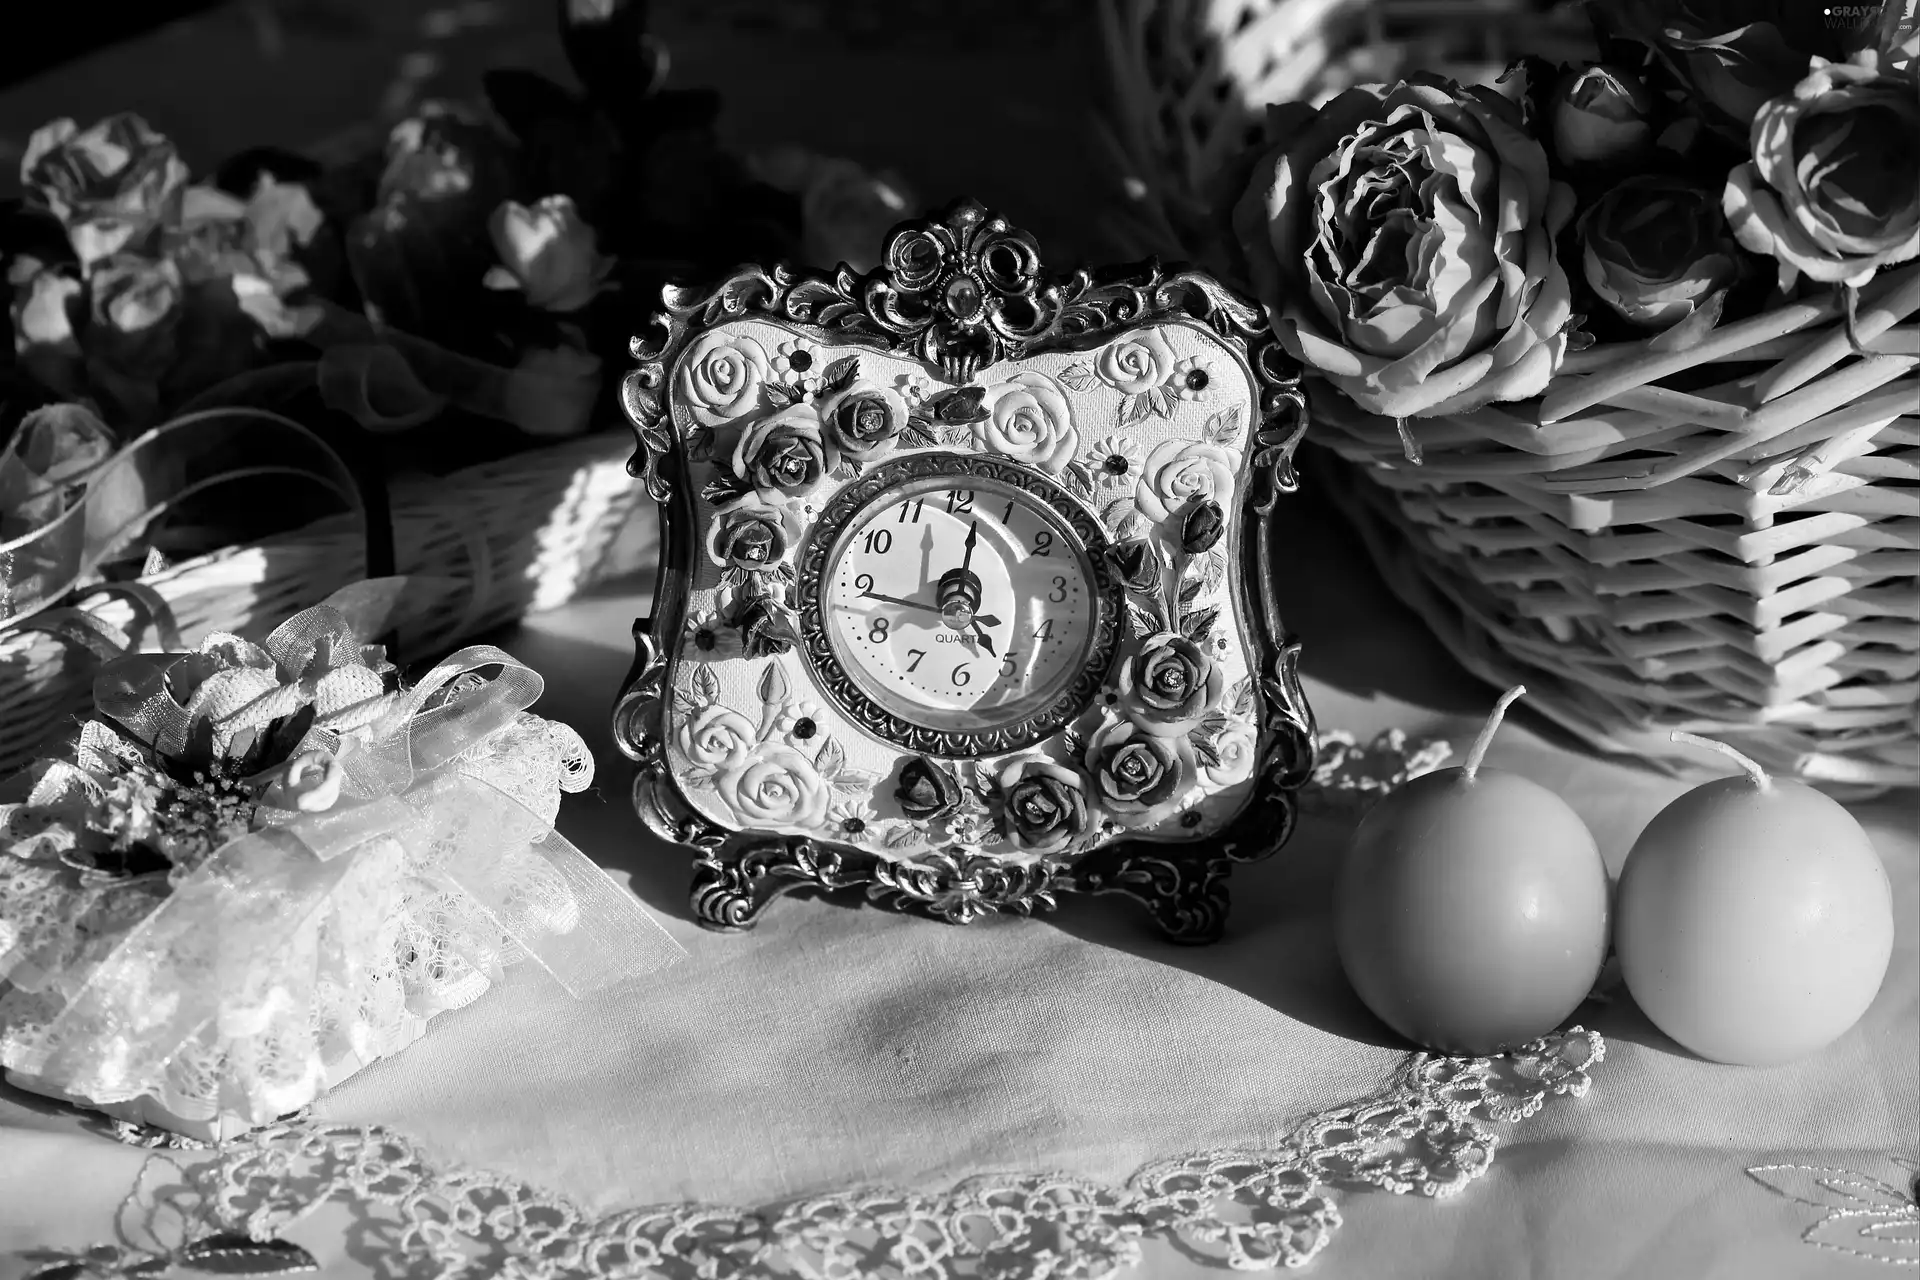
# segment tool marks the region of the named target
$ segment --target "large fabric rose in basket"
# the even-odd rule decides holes
[[[1525,131],[1519,108],[1491,90],[1425,76],[1396,85],[1354,88],[1318,109],[1292,102],[1273,108],[1266,131],[1277,143],[1258,163],[1252,184],[1234,212],[1234,224],[1252,282],[1284,347],[1364,410],[1395,419],[1443,415],[1540,394],[1565,351],[1571,313],[1569,284],[1553,242],[1575,211],[1572,189],[1550,178],[1546,150]]]

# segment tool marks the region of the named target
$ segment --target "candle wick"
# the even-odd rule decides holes
[[[1516,685],[1501,695],[1469,751],[1463,767],[1464,776],[1469,780],[1474,779],[1509,706],[1526,692],[1524,685]]]
[[[1730,759],[1746,773],[1760,792],[1769,793],[1774,789],[1772,780],[1758,763],[1726,743],[1674,729],[1671,734],[1671,740],[1714,751]]]

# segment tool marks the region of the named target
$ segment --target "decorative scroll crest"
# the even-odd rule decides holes
[[[1057,277],[1044,270],[1035,239],[968,199],[929,219],[904,223],[889,234],[882,266],[864,275],[843,267],[833,274],[748,265],[717,284],[698,287],[668,285],[663,291],[664,310],[650,318],[657,335],[637,335],[630,346],[638,366],[622,383],[622,405],[636,432],[638,448],[628,467],[658,503],[669,503],[675,491],[668,462],[676,450],[667,401],[668,371],[694,335],[730,320],[756,315],[819,329],[823,340],[856,343],[912,356],[931,365],[951,384],[962,385],[988,364],[1017,360],[1044,349],[1090,347],[1127,328],[1181,315],[1199,321],[1245,355],[1261,386],[1253,503],[1261,511],[1297,487],[1291,459],[1309,420],[1298,368],[1273,336],[1260,309],[1205,274],[1149,261]]]

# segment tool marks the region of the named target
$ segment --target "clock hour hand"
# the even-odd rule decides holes
[[[972,621],[972,627],[979,644],[990,656],[997,656],[996,648],[982,625],[998,625],[998,619],[990,616],[975,616]]]

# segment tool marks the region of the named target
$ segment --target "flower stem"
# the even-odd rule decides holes
[[[1407,419],[1403,417],[1395,418],[1396,429],[1403,447],[1403,452],[1408,462],[1415,466],[1423,465],[1423,457],[1421,449]]]
[[[1501,695],[1468,752],[1463,768],[1463,773],[1468,780],[1474,779],[1509,706],[1526,692],[1524,685],[1516,685]]]
[[[1670,740],[1714,751],[1730,759],[1749,775],[1755,786],[1761,793],[1769,793],[1774,789],[1771,779],[1759,764],[1728,744],[1675,729],[1671,734]]]

